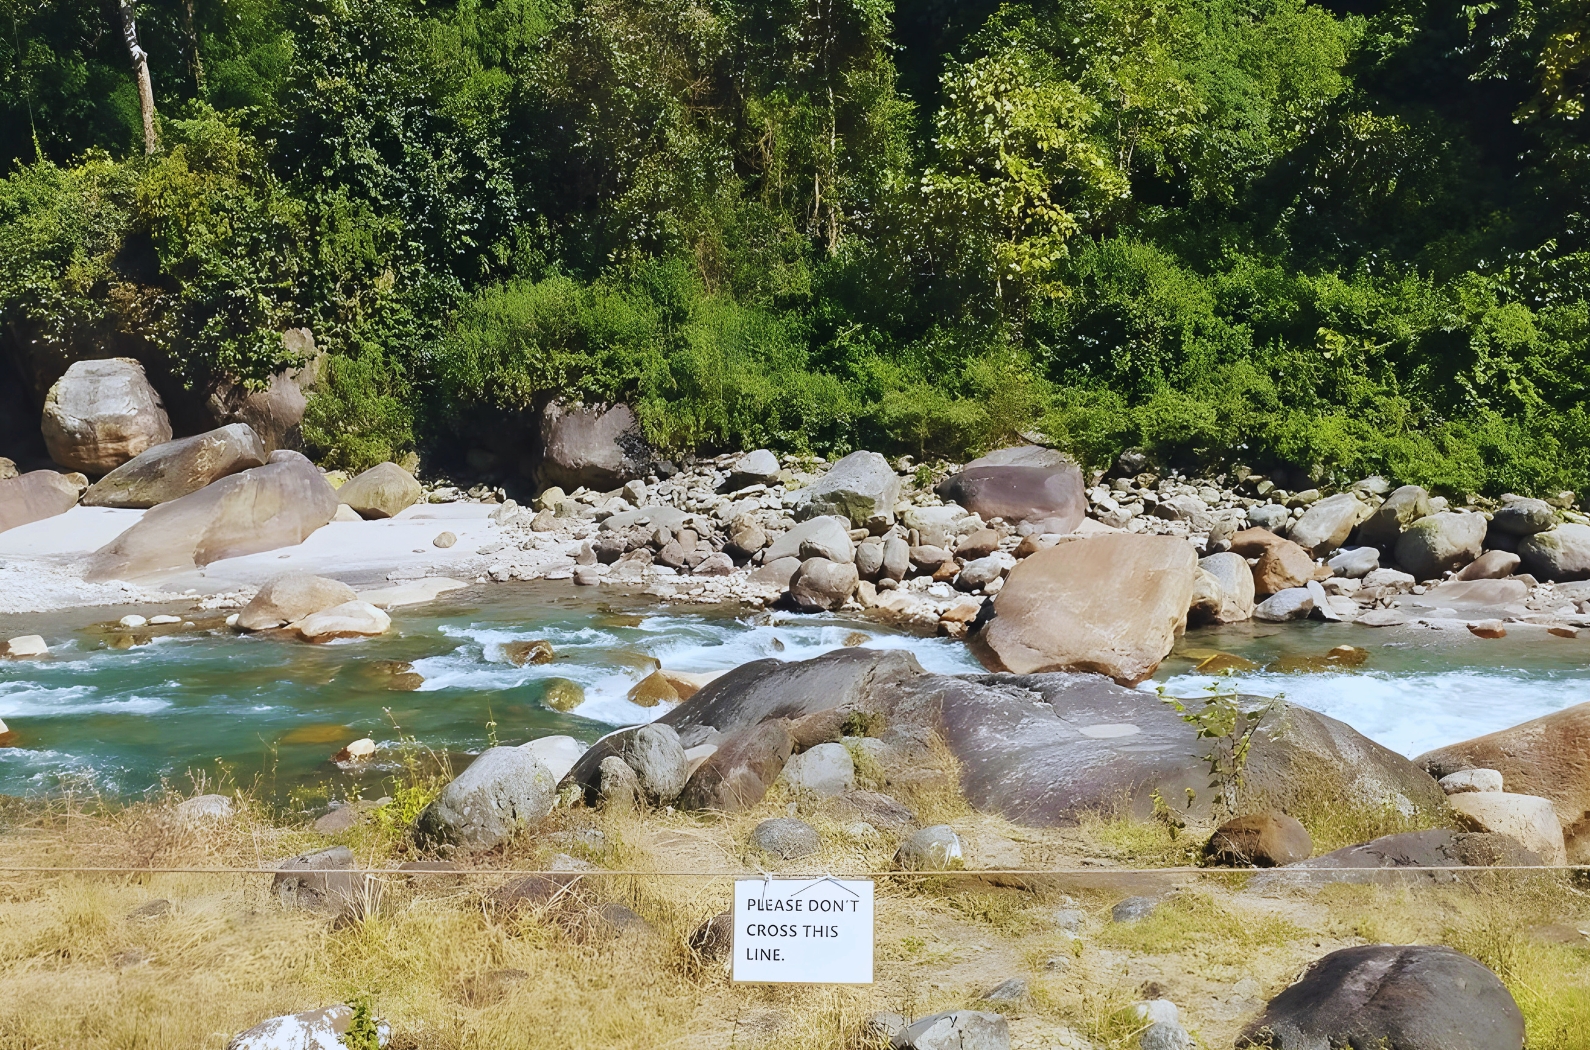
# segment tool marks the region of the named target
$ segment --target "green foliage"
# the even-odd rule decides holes
[[[1264,720],[1280,706],[1281,698],[1277,697],[1261,705],[1246,708],[1238,702],[1238,694],[1223,690],[1215,682],[1208,690],[1208,697],[1195,709],[1160,689],[1161,699],[1173,708],[1184,722],[1195,729],[1198,739],[1209,743],[1210,750],[1199,757],[1208,764],[1211,779],[1209,785],[1215,792],[1220,807],[1227,815],[1235,815],[1246,779],[1246,766],[1253,739]],[[1166,801],[1155,795],[1156,816],[1167,807]],[[1188,804],[1192,804],[1192,789],[1188,788]]]
[[[360,997],[353,1003],[353,1012],[348,1028],[341,1037],[341,1041],[348,1050],[381,1050],[380,1033],[370,1005],[366,998]]]
[[[0,0],[0,341],[28,370],[107,352],[141,355],[199,394],[219,378],[258,384],[290,364],[280,332],[307,326],[327,356],[304,430],[322,460],[351,468],[457,437],[467,422],[521,417],[552,397],[631,401],[653,441],[678,451],[762,444],[825,455],[863,446],[959,458],[1038,429],[1094,466],[1131,445],[1172,466],[1289,465],[1324,484],[1374,472],[1456,493],[1581,488],[1590,482],[1590,254],[1577,250],[1590,209],[1584,6],[1565,0],[1393,0],[1366,17],[1299,0],[1064,0],[901,9],[883,0],[702,3],[698,0],[356,0],[328,5],[297,0],[144,1],[138,11],[153,70],[164,152],[145,160],[126,53],[107,10],[77,1]]]

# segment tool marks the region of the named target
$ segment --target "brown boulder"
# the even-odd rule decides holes
[[[1271,595],[1290,588],[1302,587],[1315,578],[1315,563],[1306,550],[1288,540],[1280,540],[1261,553],[1253,571],[1256,596],[1262,597]]]
[[[1461,769],[1486,768],[1500,771],[1509,792],[1549,798],[1561,823],[1570,863],[1590,863],[1590,703],[1585,703],[1500,731],[1424,753],[1413,760],[1438,779]]]
[[[1521,561],[1519,554],[1501,550],[1489,550],[1459,571],[1454,578],[1459,581],[1503,579],[1517,572]]]
[[[44,406],[41,429],[52,460],[68,469],[96,477],[108,473],[149,448],[171,440],[172,429],[161,399],[147,379],[143,366],[131,358],[74,362],[50,390]]]
[[[370,468],[345,483],[337,492],[339,502],[348,506],[365,519],[391,518],[418,501],[422,495],[421,485],[408,471],[394,463],[384,462]]]
[[[1045,531],[1057,533],[1073,532],[1086,515],[1087,505],[1084,480],[1078,467],[1069,462],[1058,468],[1050,467],[975,463],[940,483],[935,490],[941,498],[957,503],[987,520],[998,517],[1010,522],[1046,522]]]
[[[1242,530],[1234,534],[1231,541],[1230,551],[1246,558],[1258,558],[1275,545],[1284,542],[1284,538],[1268,529],[1255,527]]]
[[[333,518],[338,505],[335,492],[313,465],[299,453],[282,450],[271,455],[269,464],[226,477],[196,492],[153,508],[139,522],[94,554],[87,578],[97,580],[134,578],[204,566],[215,561],[295,545]]]
[[[1096,671],[1130,685],[1149,677],[1172,648],[1176,636],[1185,626],[1197,569],[1197,556],[1183,538],[1122,533],[1065,542],[1018,563],[994,600],[994,619],[973,637],[973,650],[989,669],[1026,674],[1048,671]]]
[[[0,532],[64,513],[75,506],[87,485],[87,479],[80,474],[63,474],[48,470],[41,470],[0,481]]]
[[[535,471],[539,486],[543,488],[555,485],[571,491],[581,486],[596,490],[609,490],[647,474],[654,458],[630,406],[620,403],[608,407],[571,405],[554,400],[542,411],[541,426],[542,457]]]
[[[718,743],[718,749],[689,777],[678,803],[681,809],[741,812],[756,805],[779,776],[792,751],[793,742],[784,721],[770,720],[728,736]]]
[[[1308,859],[1313,853],[1312,838],[1301,823],[1291,816],[1274,811],[1237,816],[1223,823],[1206,844],[1203,851],[1206,862],[1216,865],[1242,867],[1276,867]]]
[[[112,471],[92,486],[83,498],[83,505],[139,509],[147,509],[192,493],[223,477],[264,465],[268,453],[254,431],[245,424],[232,424],[203,434],[167,442],[148,449]]]
[[[273,375],[263,388],[253,389],[242,383],[222,381],[209,397],[209,411],[220,425],[244,424],[251,428],[260,438],[266,455],[283,448],[297,450],[302,446],[302,423],[307,405],[305,390],[305,373],[296,368]]]

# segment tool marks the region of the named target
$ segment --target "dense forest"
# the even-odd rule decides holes
[[[1016,0],[474,0],[0,0],[0,305],[6,354],[158,356],[192,390],[224,377],[258,383],[293,361],[282,331],[307,326],[327,357],[304,436],[325,464],[358,467],[417,447],[438,458],[515,433],[512,421],[553,394],[633,403],[653,441],[679,451],[759,446],[826,454],[860,448],[958,457],[1032,430],[1094,464],[1135,446],[1170,464],[1277,464],[1328,482],[1375,471],[1460,494],[1590,484],[1590,141],[1583,109],[1590,80],[1590,7],[1580,0]]]

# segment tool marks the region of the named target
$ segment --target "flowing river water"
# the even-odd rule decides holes
[[[105,628],[128,607],[2,619],[0,637],[41,632],[52,646],[49,659],[0,662],[0,716],[13,732],[0,745],[0,794],[25,795],[69,790],[127,797],[168,785],[190,791],[195,777],[250,787],[279,800],[298,790],[342,794],[359,778],[367,796],[396,768],[400,732],[439,752],[474,753],[495,738],[506,744],[560,732],[589,743],[610,730],[663,712],[629,703],[627,692],[658,663],[673,670],[710,673],[764,657],[801,660],[849,644],[910,649],[931,672],[963,673],[981,670],[962,642],[908,633],[860,619],[661,604],[650,596],[595,595],[560,582],[471,587],[430,605],[396,610],[394,631],[381,638],[319,645],[217,630],[179,630],[154,638]],[[1258,695],[1278,695],[1341,719],[1382,744],[1407,755],[1508,726],[1590,699],[1590,642],[1562,639],[1478,641],[1465,632],[1397,630],[1306,623],[1190,631],[1151,684],[1194,697],[1215,679],[1195,672],[1193,660],[1214,649],[1244,657],[1259,666],[1233,674],[1224,684]],[[338,770],[329,756],[349,741],[366,735],[378,741],[378,754],[359,774]],[[502,653],[505,642],[550,640],[558,659],[540,666],[515,667]],[[587,700],[565,714],[543,702],[553,677],[582,685]],[[1343,643],[1365,649],[1362,664],[1344,668],[1318,658]]]

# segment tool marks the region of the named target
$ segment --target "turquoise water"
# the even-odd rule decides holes
[[[89,621],[122,616],[127,607],[0,621],[0,636],[43,632],[53,652],[45,661],[0,661],[0,716],[14,732],[0,749],[0,794],[27,794],[74,789],[132,796],[167,783],[188,791],[196,775],[254,787],[277,799],[296,788],[322,786],[340,794],[356,779],[373,791],[396,769],[400,731],[439,751],[474,754],[494,736],[505,744],[562,732],[588,743],[609,731],[662,713],[628,703],[626,694],[656,663],[680,671],[719,671],[762,657],[803,660],[865,637],[867,645],[911,649],[928,669],[952,674],[980,670],[962,643],[901,632],[865,620],[659,604],[653,598],[612,596],[551,582],[470,588],[434,604],[395,611],[395,630],[382,638],[312,646],[298,641],[235,634],[223,627],[182,631],[122,648],[126,635]],[[1249,625],[1188,633],[1178,651],[1220,650],[1248,657],[1261,667],[1230,678],[1243,691],[1286,698],[1332,715],[1408,756],[1590,700],[1590,631],[1584,639],[1475,640],[1464,632],[1383,630],[1305,623],[1280,626]],[[1365,662],[1347,671],[1300,672],[1283,661],[1315,657],[1342,643],[1365,648]],[[1181,695],[1197,695],[1211,679],[1193,672],[1191,660],[1173,654],[1154,681]],[[551,664],[519,668],[504,659],[504,643],[548,639],[559,655]],[[378,755],[360,772],[344,772],[329,760],[344,744],[366,735],[378,741]],[[587,701],[573,712],[559,713],[542,702],[552,676],[580,683]],[[424,680],[416,691],[393,687],[396,664],[405,664]]]
[[[373,789],[397,767],[399,731],[438,751],[474,753],[487,746],[492,733],[504,744],[562,732],[588,743],[619,726],[645,721],[665,709],[635,707],[625,694],[657,664],[679,671],[718,672],[757,658],[806,659],[866,636],[866,645],[910,648],[927,667],[952,673],[977,669],[962,644],[829,616],[803,616],[690,606],[662,606],[650,598],[592,597],[564,582],[473,587],[432,604],[394,610],[394,630],[385,637],[318,644],[234,633],[224,628],[172,633],[128,648],[114,648],[119,633],[68,618],[0,624],[13,634],[43,632],[52,649],[48,661],[0,661],[0,715],[14,734],[0,750],[0,794],[28,794],[72,789],[127,796],[169,783],[188,790],[194,776],[223,777],[278,798],[296,787],[323,784],[340,791],[361,777]],[[549,665],[514,667],[501,653],[505,642],[549,639],[559,657]],[[344,773],[329,757],[348,742],[366,736],[376,739],[379,751],[361,774]],[[573,712],[561,713],[542,703],[548,678],[566,678],[583,686],[587,700]],[[394,689],[393,664],[407,664],[425,680],[417,690]],[[119,618],[130,610],[118,607],[96,615]]]

